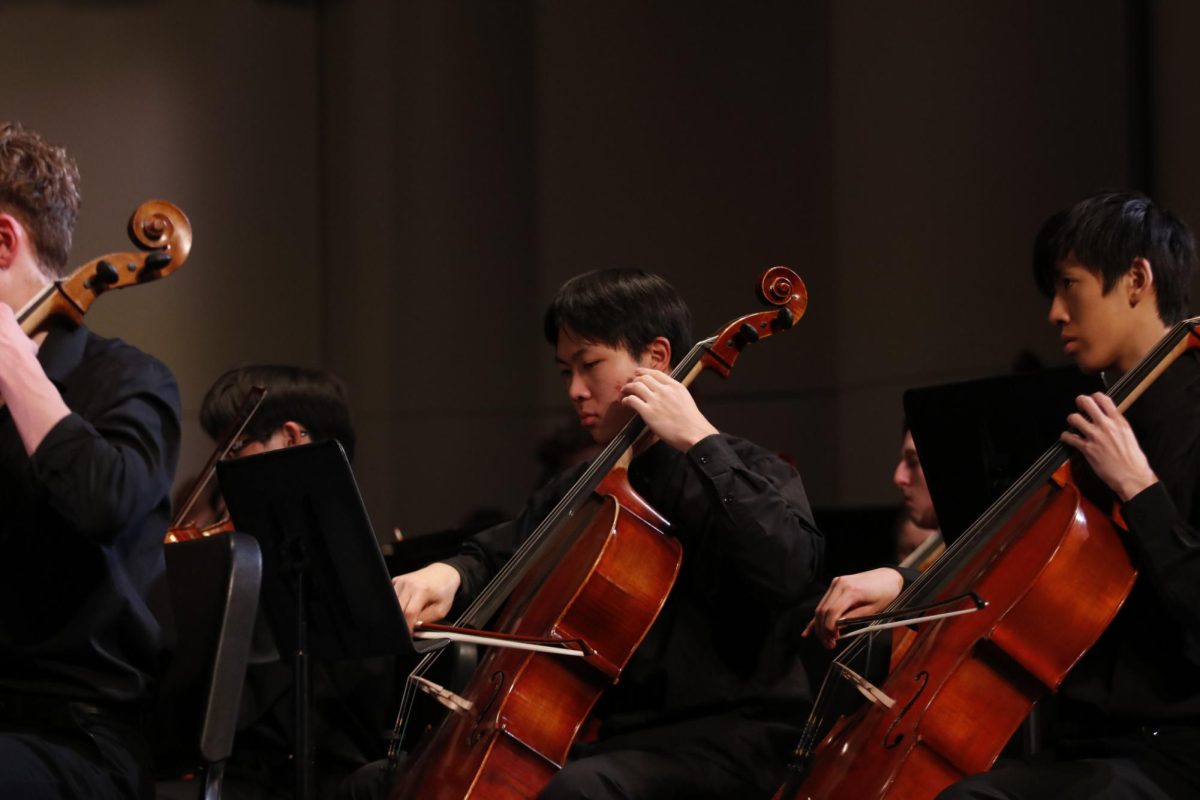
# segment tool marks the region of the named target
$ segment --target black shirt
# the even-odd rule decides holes
[[[0,485],[4,486],[0,520],[0,688],[116,703],[143,701],[161,656],[160,627],[146,606],[150,587],[164,572],[162,545],[170,510],[169,492],[177,460],[180,434],[178,389],[171,374],[161,363],[119,340],[103,339],[82,326],[52,328],[37,357],[72,412],[49,431],[31,458],[27,455],[7,406],[0,410]]]
[[[602,738],[615,737],[633,747],[674,748],[684,739],[704,745],[731,769],[762,768],[764,785],[776,788],[811,701],[807,678],[795,652],[803,625],[795,606],[812,588],[822,569],[823,540],[814,523],[799,475],[778,457],[746,441],[725,435],[712,435],[684,454],[660,442],[633,460],[629,473],[631,486],[671,523],[667,532],[682,542],[683,560],[678,579],[662,611],[615,686],[606,692],[597,710]],[[450,562],[463,576],[458,600],[473,598],[581,474],[579,466],[535,493],[518,519],[479,534]]]
[[[1111,625],[1065,680],[1061,694],[1069,701],[1076,701],[1081,707],[1064,706],[1069,715],[1099,714],[1109,723],[1183,722],[1200,725],[1200,352],[1187,351],[1159,377],[1129,409],[1126,416],[1159,482],[1144,490],[1121,507],[1130,531],[1122,537],[1140,574],[1131,593]]]

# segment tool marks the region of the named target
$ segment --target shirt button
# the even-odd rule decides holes
[[[700,463],[704,465],[708,464],[709,460],[708,456],[701,455],[699,458]]]
[[[733,498],[730,496],[726,496],[722,499],[725,504],[729,504],[733,502]]]

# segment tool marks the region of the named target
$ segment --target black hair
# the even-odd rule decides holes
[[[201,406],[200,422],[207,434],[215,439],[224,434],[236,421],[244,401],[252,387],[260,386],[268,390],[261,405],[246,427],[244,434],[250,441],[264,442],[287,421],[295,421],[304,427],[313,442],[335,439],[340,442],[349,459],[353,460],[356,441],[345,386],[338,378],[324,371],[302,367],[282,365],[251,365],[230,370],[223,374],[206,393]]]
[[[603,269],[579,275],[564,283],[544,315],[544,334],[550,344],[557,345],[560,331],[566,330],[585,340],[613,347],[622,347],[635,357],[640,356],[655,338],[663,335],[671,344],[671,364],[675,365],[691,347],[691,317],[688,308],[674,287],[658,275],[636,269]]]
[[[1155,285],[1158,313],[1164,323],[1173,324],[1187,316],[1191,281],[1196,265],[1195,243],[1189,228],[1172,213],[1155,205],[1149,198],[1138,193],[1107,191],[1083,199],[1070,208],[1052,215],[1040,229],[1034,243],[1033,270],[1038,287],[1049,298],[1054,294],[1056,268],[1061,261],[1069,257],[1101,276],[1104,293],[1110,291],[1136,258],[1144,258],[1150,263]]]

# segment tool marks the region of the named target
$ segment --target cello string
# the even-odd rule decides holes
[[[584,499],[591,494],[620,458],[634,443],[645,427],[644,423],[636,413],[585,470],[581,476],[546,517],[455,622],[458,627],[480,627],[499,609],[488,607],[502,603],[516,583],[523,577],[527,564],[540,549],[552,531],[558,530],[560,521],[565,517],[574,514]],[[439,650],[425,655],[408,675],[389,745],[389,767],[394,767],[417,695],[415,677],[423,677],[443,651]],[[687,375],[716,341],[718,337],[710,337],[697,342],[671,373],[673,378]]]
[[[552,531],[558,530],[563,519],[573,514],[608,473],[620,458],[634,443],[646,426],[639,416],[635,415],[604,449],[514,554],[462,615],[456,624],[465,627],[480,627],[499,609],[493,608],[506,598],[515,584],[523,578],[532,556],[541,551],[544,542]],[[670,374],[677,379],[690,371],[715,341],[715,336],[696,343]]]
[[[615,438],[603,450],[555,507],[488,584],[476,599],[460,616],[456,624],[461,627],[479,627],[488,621],[477,617],[490,617],[495,610],[484,615],[483,610],[498,602],[510,592],[512,587],[523,575],[525,564],[541,546],[551,530],[557,530],[559,521],[564,517],[574,513],[584,497],[588,497],[625,451],[632,446],[644,428],[644,422],[635,414]],[[417,694],[413,678],[423,676],[432,666],[441,650],[424,656],[409,674],[393,729],[389,750],[398,750],[406,729]],[[688,374],[716,341],[717,337],[710,337],[696,343],[671,373],[673,378]],[[394,760],[389,752],[389,764]]]

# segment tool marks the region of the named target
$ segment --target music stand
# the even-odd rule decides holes
[[[336,440],[278,450],[217,464],[221,489],[237,530],[250,534],[260,543],[263,566],[261,601],[280,654],[293,662],[296,714],[297,799],[311,798],[313,753],[309,722],[310,686],[308,659],[356,659],[387,655],[410,656],[446,645],[447,640],[412,642],[345,453]]]
[[[1072,366],[1029,374],[997,377],[907,390],[904,395],[905,411],[945,541],[950,544],[966,529],[1055,442],[1066,427],[1066,416],[1074,410],[1077,395],[1103,390],[1103,384],[1097,375],[1085,375]]]
[[[1076,396],[1104,390],[1098,375],[1087,375],[1072,366],[1023,375],[1004,376],[909,390],[903,395],[906,414],[945,541],[950,544],[964,531],[1057,440],[1066,425],[1066,415],[1076,410]],[[1035,705],[1023,725],[1025,756],[1033,756],[1041,747],[1044,705]]]

